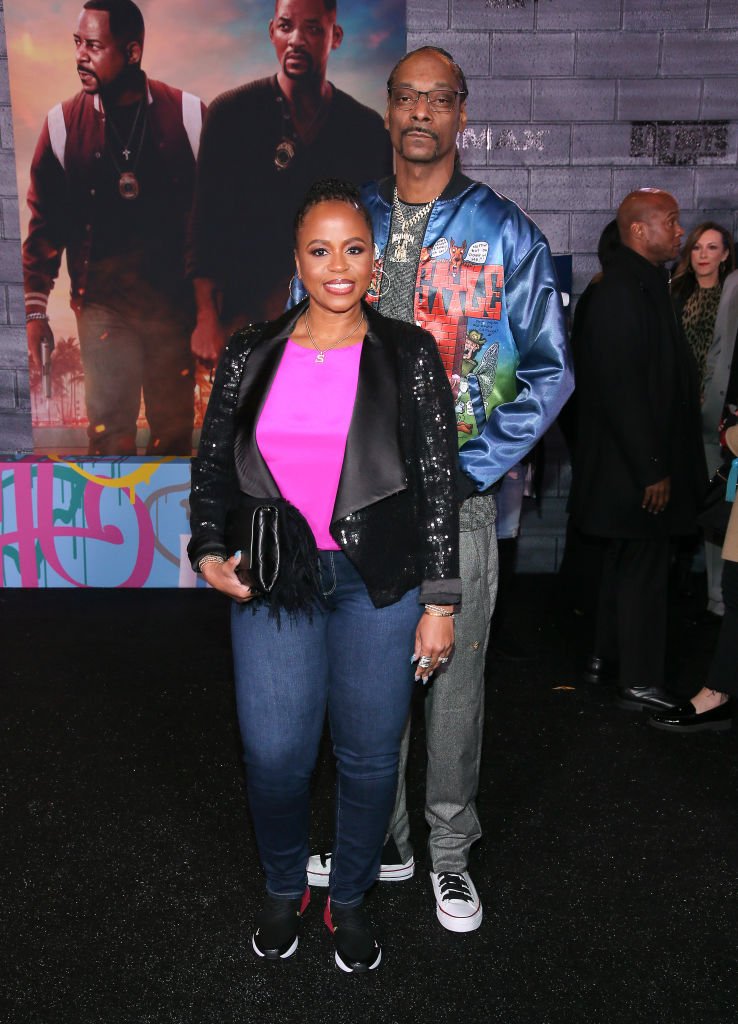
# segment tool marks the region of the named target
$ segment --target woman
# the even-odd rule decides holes
[[[719,634],[717,647],[710,666],[707,683],[691,700],[671,711],[655,714],[648,722],[654,727],[673,732],[695,732],[705,730],[729,730],[732,725],[732,697],[738,697],[738,499],[733,503],[722,553],[724,563],[722,583],[725,611]],[[724,436],[726,447],[733,455],[738,456],[738,424],[727,429]]]
[[[251,941],[257,956],[284,960],[297,949],[299,920],[310,899],[305,879],[308,856],[309,786],[327,707],[337,763],[336,835],[325,923],[334,934],[336,964],[347,973],[376,968],[382,953],[360,904],[378,872],[386,825],[394,802],[399,746],[412,691],[411,655],[424,681],[449,659],[453,645],[453,606],[459,599],[456,430],[451,391],[432,336],[418,328],[379,316],[362,302],[372,274],[373,239],[370,221],[353,185],[329,180],[312,186],[295,220],[295,260],[309,298],[275,322],[247,327],[232,337],[219,367],[192,474],[190,559],[209,584],[232,597],[232,638],[238,711],[246,766],[248,796],[268,892]],[[288,612],[272,605],[238,579],[239,552],[229,558],[224,539],[226,514],[240,499],[239,493],[302,512],[298,518],[316,552],[320,589]],[[289,576],[283,557],[280,577]]]
[[[734,244],[730,232],[716,222],[708,221],[697,225],[686,238],[671,284],[672,298],[697,364],[702,405],[703,441],[709,474],[714,473],[720,462],[720,452],[716,442],[718,424],[722,410],[722,400],[716,415],[713,410],[712,394],[717,384],[725,385],[730,365],[729,359],[721,382],[714,371],[716,346],[718,342],[719,310],[725,279],[735,268]],[[722,566],[719,546],[709,537],[705,537],[705,556],[708,596],[707,612],[713,615],[722,615],[724,608],[721,587]]]
[[[709,221],[697,225],[690,233],[685,241],[679,261],[672,277],[671,290],[675,308],[681,320],[684,331],[698,366],[701,391],[704,385],[707,354],[712,343],[714,327],[723,284],[726,277],[735,267],[735,257],[733,240],[729,231],[715,222]]]

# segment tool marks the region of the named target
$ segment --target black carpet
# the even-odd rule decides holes
[[[527,1024],[736,1021],[736,908],[738,732],[676,736],[648,728],[644,717],[615,709],[609,690],[577,683],[576,669],[587,648],[587,621],[571,615],[552,577],[518,579],[508,621],[535,656],[532,660],[490,662],[485,756],[478,804],[486,836],[474,851],[471,869],[486,909],[481,929],[470,935],[453,935],[437,925],[427,870],[423,816],[422,695],[418,694],[408,787],[419,871],[411,882],[375,887],[369,904],[386,946],[383,966],[369,977],[345,977],[333,965],[332,944],[321,922],[323,897],[319,889],[306,919],[298,954],[287,964],[257,962],[249,947],[250,927],[263,890],[246,809],[230,678],[226,601],[206,591],[0,591],[3,896],[0,912],[0,1019],[11,1024],[201,1024],[239,1022],[497,1022]],[[682,600],[672,608],[671,673],[682,694],[699,689],[717,631],[694,622],[694,602]],[[316,850],[330,843],[332,768],[327,743],[315,781],[314,836]]]

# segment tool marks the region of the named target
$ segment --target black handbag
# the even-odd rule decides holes
[[[277,582],[280,566],[279,510],[276,505],[243,503],[230,512],[226,520],[225,539],[228,555],[241,550],[240,562],[235,571],[239,581],[257,593],[269,594]]]

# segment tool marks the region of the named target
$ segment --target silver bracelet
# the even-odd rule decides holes
[[[425,613],[435,617],[453,617],[455,613],[435,604],[425,604]]]
[[[48,316],[46,312],[33,312],[25,314],[25,319],[27,323],[33,321],[48,321]]]
[[[211,553],[203,556],[198,562],[198,569],[201,573],[204,564],[209,563],[214,563],[223,564],[226,560],[221,554]]]

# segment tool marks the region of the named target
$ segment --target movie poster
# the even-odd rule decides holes
[[[326,0],[169,0],[95,0],[84,10],[80,0],[6,0],[5,13],[20,207],[35,452],[98,457],[144,454],[159,457],[189,455],[196,442],[212,384],[212,367],[230,331],[245,323],[276,316],[286,305],[292,272],[292,218],[300,199],[313,179],[330,176],[362,182],[391,172],[391,149],[382,125],[387,74],[405,50],[405,0],[339,0],[337,8]]]

